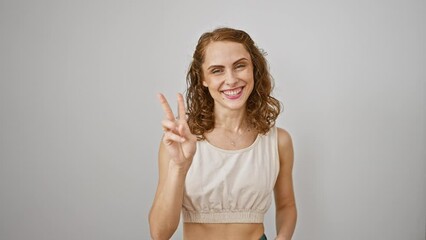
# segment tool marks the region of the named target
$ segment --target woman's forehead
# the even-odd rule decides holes
[[[204,62],[207,65],[218,65],[231,64],[238,60],[242,58],[246,58],[250,60],[250,55],[245,48],[243,44],[235,42],[227,41],[216,41],[208,44],[205,51]]]

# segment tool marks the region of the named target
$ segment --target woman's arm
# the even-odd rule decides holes
[[[173,160],[170,159],[162,142],[160,145],[158,162],[159,166],[159,179],[156,193],[149,217],[151,237],[155,240],[166,239],[170,239],[178,227],[183,199],[183,192],[186,174],[189,167],[182,167],[175,164]]]
[[[162,122],[162,126],[165,133],[160,144],[158,160],[159,170],[159,179],[156,193],[153,204],[149,216],[150,231],[152,239],[157,240],[170,239],[176,230],[179,224],[181,210],[182,206],[184,186],[186,175],[189,169],[196,150],[196,137],[190,131],[186,119],[184,103],[182,95],[178,94],[178,99],[179,115],[176,119],[165,97],[160,94],[159,98],[166,116]]]
[[[290,134],[286,131],[278,127],[278,141],[280,165],[280,170],[274,190],[276,207],[276,222],[277,240],[290,240],[294,232],[297,218],[297,213],[295,200],[293,186],[292,173],[294,157],[292,140]]]

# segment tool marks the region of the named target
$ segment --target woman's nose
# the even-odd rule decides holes
[[[228,72],[225,77],[226,77],[225,82],[227,85],[231,85],[231,86],[236,84],[239,80],[235,73],[232,71],[228,71]]]

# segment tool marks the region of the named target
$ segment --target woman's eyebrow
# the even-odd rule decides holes
[[[243,57],[244,58],[241,58],[234,62],[234,64],[238,63],[245,60],[248,61],[248,59]]]
[[[211,69],[212,68],[222,68],[225,66],[221,65],[212,65],[208,67],[207,70]],[[248,59],[243,57],[244,58],[241,58],[234,62],[233,65],[234,65],[242,61],[248,61]]]
[[[219,65],[212,65],[208,67],[207,70],[211,69],[212,68],[222,68],[225,66]]]

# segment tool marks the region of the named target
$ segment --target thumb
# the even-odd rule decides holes
[[[179,135],[183,137],[186,137],[186,132],[184,126],[185,125],[180,124],[182,125],[179,125],[177,130],[178,130]]]
[[[178,127],[178,130],[179,134],[187,140],[191,140],[189,141],[196,139],[196,138],[192,133],[190,130],[189,126],[187,124],[183,124]]]

